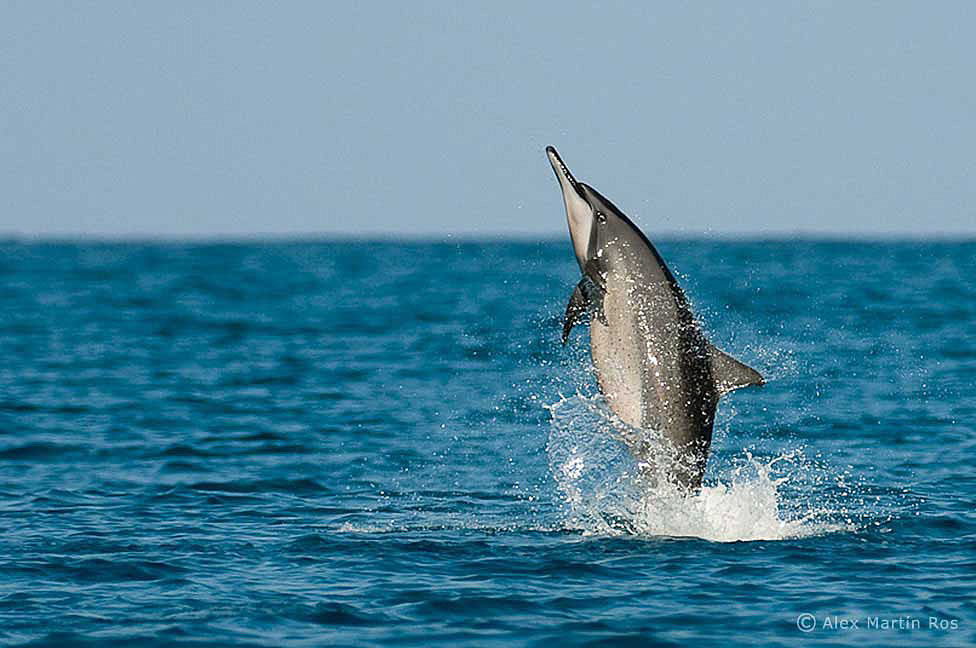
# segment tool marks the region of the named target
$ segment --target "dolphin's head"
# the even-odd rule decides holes
[[[595,222],[596,215],[593,207],[588,200],[585,185],[578,183],[561,159],[553,146],[547,146],[546,152],[562,191],[566,209],[570,234],[575,255],[581,268],[585,265],[590,238]]]

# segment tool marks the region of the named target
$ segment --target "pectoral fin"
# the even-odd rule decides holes
[[[597,318],[603,325],[609,325],[603,308],[603,303],[606,292],[605,289],[605,283],[599,284],[588,275],[582,278],[577,287],[583,294],[586,299],[588,308],[591,314]]]
[[[584,276],[577,285],[574,290],[567,306],[562,335],[562,342],[565,346],[572,328],[583,319],[584,314],[589,313],[607,326],[607,320],[603,310],[603,299],[605,291],[587,276]]]
[[[584,273],[584,279],[588,278],[601,292],[606,292],[606,275],[607,273],[605,263],[598,257],[595,256],[587,261],[583,269]]]
[[[708,344],[708,354],[711,362],[713,377],[720,395],[743,387],[755,385],[760,386],[765,383],[764,378],[757,371],[733,358],[719,349],[710,344]]]
[[[584,292],[581,288],[582,280],[575,288],[567,306],[562,334],[562,345],[566,344],[570,333],[572,329],[582,318],[588,309],[588,300]]]

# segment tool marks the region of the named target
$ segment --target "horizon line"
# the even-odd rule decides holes
[[[160,243],[164,244],[199,243],[276,243],[309,242],[389,242],[422,243],[445,242],[545,242],[564,240],[564,234],[503,231],[478,233],[461,231],[457,232],[317,232],[175,233],[142,232],[124,233],[95,232],[91,233],[29,233],[0,231],[0,243]],[[761,241],[784,242],[791,240],[837,242],[976,242],[976,232],[926,232],[890,231],[886,232],[813,230],[778,231],[710,232],[691,233],[685,230],[669,230],[654,233],[654,239],[664,241]]]

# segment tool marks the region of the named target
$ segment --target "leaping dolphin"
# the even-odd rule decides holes
[[[710,344],[691,310],[682,289],[656,249],[631,220],[592,187],[576,181],[553,147],[545,149],[563,193],[572,245],[583,276],[573,292],[566,310],[562,339],[564,345],[573,326],[589,313],[591,353],[600,389],[614,413],[627,424],[636,428],[658,430],[672,443],[680,459],[670,469],[669,479],[692,489],[700,487],[711,441],[718,397],[741,387],[764,384],[762,375]],[[630,444],[640,460],[648,461],[646,445]]]

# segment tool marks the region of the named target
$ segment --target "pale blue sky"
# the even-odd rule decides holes
[[[0,233],[29,235],[172,236],[359,233],[428,234],[512,233],[566,235],[561,197],[542,149],[555,144],[574,172],[629,212],[649,234],[793,233],[976,234],[976,5],[969,3],[715,3],[324,3],[79,3],[6,1],[0,4]]]

